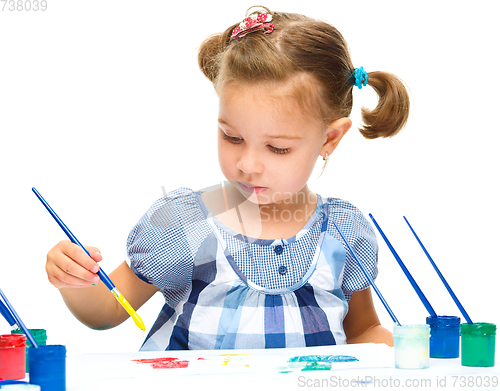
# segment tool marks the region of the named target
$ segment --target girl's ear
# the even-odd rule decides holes
[[[327,127],[326,132],[326,138],[320,154],[324,156],[326,151],[330,155],[335,149],[344,135],[345,135],[352,125],[352,121],[348,117],[343,117],[333,122]]]

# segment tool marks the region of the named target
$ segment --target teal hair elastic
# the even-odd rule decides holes
[[[354,73],[355,82],[354,85],[358,87],[360,89],[368,84],[368,80],[369,78],[368,73],[361,67],[359,68],[355,68]]]

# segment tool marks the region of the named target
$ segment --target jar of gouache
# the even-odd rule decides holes
[[[30,373],[29,379],[30,383],[40,385],[42,391],[65,391],[66,387],[66,347],[62,345],[40,345],[38,348],[30,347],[28,355],[29,359]]]
[[[460,334],[460,318],[456,316],[444,316],[430,317],[430,316],[426,318],[426,322],[430,327],[430,358],[459,358]]]
[[[17,335],[7,334],[5,335],[0,335],[0,380],[8,380],[23,379],[25,378],[26,346],[26,335]]]
[[[461,356],[461,362],[463,366],[482,367],[494,367],[495,351],[496,325],[492,323],[464,323],[460,325],[460,331],[462,343]]]
[[[429,352],[430,326],[426,324],[415,324],[413,325],[403,325],[401,326],[395,325],[393,331],[395,359],[395,367],[399,369],[425,369],[429,367]]]

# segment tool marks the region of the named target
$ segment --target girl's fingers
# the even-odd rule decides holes
[[[99,280],[98,275],[92,273],[82,267],[69,259],[61,264],[47,264],[46,271],[50,282],[58,288],[70,286],[89,287],[97,284]],[[55,277],[56,281],[52,281],[51,277]]]
[[[99,269],[99,266],[95,260],[87,255],[84,250],[77,245],[69,241],[64,241],[64,243],[61,247],[61,250],[64,255],[72,260],[84,268],[93,273],[97,273]],[[91,247],[92,252],[90,253],[96,255],[97,248]]]
[[[87,251],[97,259],[95,260],[87,255],[83,249],[69,241],[62,241],[47,253],[46,271],[50,282],[58,288],[67,287],[87,287],[98,284],[99,278],[97,274],[99,268],[96,260],[100,261],[102,258],[96,247],[88,247]]]
[[[100,280],[97,274],[91,272],[85,268],[74,262],[68,258],[56,266],[65,273],[85,281],[95,284]]]
[[[89,253],[92,259],[97,262],[100,262],[103,258],[101,254],[99,249],[97,247],[89,246],[84,246]]]
[[[90,287],[94,285],[93,283],[86,281],[68,274],[61,270],[56,267],[52,273],[47,272],[48,276],[49,282],[57,288],[63,288],[67,287],[76,288],[81,288]]]

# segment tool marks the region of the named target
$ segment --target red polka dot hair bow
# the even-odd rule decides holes
[[[242,21],[238,27],[234,28],[232,32],[231,39],[236,39],[241,38],[252,32],[262,30],[266,34],[271,33],[274,29],[274,24],[269,23],[272,19],[272,14],[263,13],[256,15],[252,15],[246,18]]]

